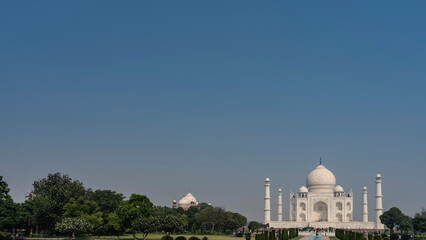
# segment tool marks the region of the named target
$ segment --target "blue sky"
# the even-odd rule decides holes
[[[426,117],[426,67],[425,1],[309,1],[161,1],[42,1],[0,2],[0,159],[2,166],[0,173],[12,188],[11,194],[16,201],[24,201],[25,191],[30,191],[32,182],[58,171],[84,182],[86,187],[115,190],[128,195],[134,192],[148,195],[156,205],[170,205],[173,199],[179,200],[189,189],[199,200],[240,212],[252,219],[261,221],[263,217],[263,180],[271,177],[272,203],[272,219],[276,218],[276,192],[279,187],[284,189],[284,216],[288,219],[288,194],[305,183],[306,176],[318,163],[320,156],[346,191],[352,188],[355,195],[355,218],[361,219],[362,186],[368,186],[370,220],[374,212],[374,177],[378,171],[383,175],[384,209],[397,206],[410,216],[421,210],[426,199],[424,165],[426,153]]]

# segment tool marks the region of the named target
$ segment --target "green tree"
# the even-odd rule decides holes
[[[8,186],[7,181],[6,183],[3,179],[3,176],[0,176],[0,200],[4,200],[10,198],[9,192],[10,190]]]
[[[123,200],[124,198],[123,194],[115,192],[116,191],[106,190],[97,190],[93,191],[90,189],[88,189],[86,198],[91,201],[92,201],[96,202],[98,206],[100,211],[106,216],[107,216],[111,213],[115,212],[116,209]]]
[[[20,204],[14,203],[12,199],[9,194],[10,188],[9,190],[8,184],[4,181],[2,176],[0,176],[0,229],[9,229],[14,234],[16,226],[22,226],[22,222],[24,222],[24,213],[23,209]]]
[[[151,216],[152,210],[153,205],[149,198],[144,195],[132,194],[128,200],[124,201],[117,207],[116,211],[117,215],[125,228],[131,231],[134,239],[136,240],[135,230],[132,227],[136,220],[143,218],[147,218]]]
[[[401,231],[406,231],[407,233],[409,232],[407,231],[412,229],[412,218],[404,214],[402,214],[401,218],[399,220],[398,224]]]
[[[237,224],[238,224],[238,228],[244,227],[247,223],[247,217],[246,217],[239,213],[233,213],[232,211],[232,219],[236,220]]]
[[[385,225],[389,228],[391,233],[393,233],[396,226],[401,227],[401,223],[404,228],[407,227],[407,221],[409,221],[406,216],[402,213],[400,209],[396,207],[393,207],[387,211],[384,212],[380,217],[381,223]]]
[[[415,214],[415,215],[412,221],[413,225],[413,228],[415,232],[426,232],[426,211],[423,207],[421,211],[421,212]]]
[[[121,221],[117,214],[114,212],[115,213],[110,213],[107,218],[106,225],[105,225],[107,232],[112,233],[117,235],[117,238],[119,238],[119,235],[124,231],[122,222]]]
[[[255,221],[250,221],[252,222],[249,222],[248,228],[249,228],[251,232],[254,232],[255,231],[261,227],[261,224],[260,223]]]
[[[184,228],[183,227],[183,223],[181,218],[176,216],[171,215],[167,215],[169,216],[159,218],[158,221],[159,227],[158,225],[158,230],[163,231],[165,232],[167,236],[170,236],[170,234],[178,232],[183,232]]]
[[[161,228],[159,218],[157,217],[151,217],[147,218],[140,218],[138,219],[134,222],[132,227],[135,231],[140,232],[141,232],[144,240],[147,238],[148,234],[156,231],[160,229]]]
[[[82,197],[81,197],[77,199],[77,200],[73,198],[66,204],[65,204],[63,208],[64,212],[63,215],[64,217],[75,218],[83,218],[87,220],[93,227],[95,231],[103,222],[102,217],[102,212],[99,211],[99,208],[96,202],[92,201],[86,200]]]
[[[87,233],[92,231],[93,227],[88,221],[83,218],[63,218],[62,220],[57,223],[56,224],[55,228],[58,232],[65,233],[71,233],[72,239],[76,239],[75,238],[76,233]]]
[[[19,204],[13,202],[12,198],[7,198],[3,200],[0,200],[0,228],[3,229],[7,229],[11,231],[13,233],[15,232],[15,228],[22,222],[22,212]]]
[[[211,232],[213,232],[216,226],[224,226],[224,224],[226,220],[226,216],[225,212],[223,208],[215,207],[211,207],[211,206],[204,209],[200,212],[196,214],[195,218],[197,223],[201,226],[205,227],[209,227]]]
[[[63,206],[68,203],[73,198],[78,198],[85,195],[85,189],[82,183],[76,180],[72,180],[68,175],[63,175],[60,173],[56,173],[52,174],[48,174],[47,178],[35,181],[33,184],[32,196],[34,194],[33,201],[36,201],[34,210],[37,209],[36,216],[36,223],[47,233],[55,229],[55,223],[59,221],[62,217]]]

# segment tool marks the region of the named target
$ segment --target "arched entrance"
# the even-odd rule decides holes
[[[342,222],[343,221],[343,217],[341,213],[337,213],[339,214],[336,214],[336,219],[338,222]]]
[[[313,213],[312,220],[315,221],[328,221],[328,208],[327,204],[321,201],[320,201],[316,203],[315,204],[313,207]]]

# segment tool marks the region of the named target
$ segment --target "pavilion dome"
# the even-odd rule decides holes
[[[305,186],[301,186],[303,187],[300,187],[299,192],[302,193],[307,193],[308,191],[308,190]]]
[[[316,167],[313,171],[310,172],[306,180],[307,187],[308,187],[310,192],[314,192],[325,193],[333,192],[335,187],[336,181],[334,174],[325,167],[324,165],[320,164],[320,165]]]
[[[337,185],[334,190],[334,192],[344,192],[344,189],[339,185]]]
[[[181,205],[187,205],[193,203],[195,203],[196,205],[197,201],[196,198],[190,193],[189,193],[181,199],[179,200],[178,204]]]

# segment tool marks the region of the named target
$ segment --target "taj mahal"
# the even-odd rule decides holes
[[[336,179],[333,173],[324,166],[320,159],[320,164],[312,171],[309,174],[306,179],[306,186],[301,186],[297,193],[291,192],[289,198],[289,221],[283,221],[282,214],[282,188],[278,189],[278,206],[277,221],[271,221],[270,196],[270,178],[265,178],[265,194],[264,223],[275,228],[302,228],[306,227],[321,228],[369,229],[373,229],[382,230],[384,227],[379,218],[382,214],[383,210],[382,205],[382,190],[381,188],[382,178],[380,174],[376,174],[376,200],[375,217],[374,221],[368,221],[367,187],[363,186],[363,204],[362,221],[354,221],[352,217],[353,215],[353,192],[351,190],[346,194],[341,186],[336,184]]]

